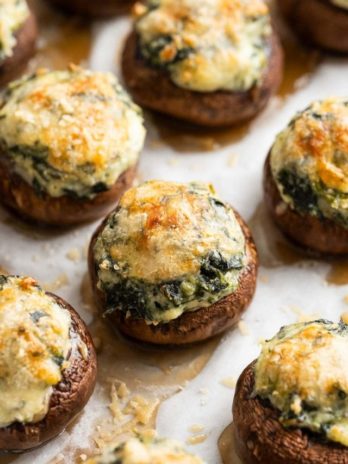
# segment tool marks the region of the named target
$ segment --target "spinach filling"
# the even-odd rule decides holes
[[[120,278],[117,283],[110,283],[101,281],[101,286],[106,296],[106,314],[119,310],[125,313],[130,313],[133,317],[150,321],[162,319],[165,312],[173,308],[178,308],[190,302],[207,302],[211,305],[225,295],[233,292],[238,285],[238,278],[239,272],[244,266],[244,254],[235,255],[227,261],[218,251],[211,252],[202,260],[199,272],[195,275],[185,276],[179,279],[152,284],[141,280]],[[109,257],[109,268],[113,268],[118,265]],[[235,279],[231,278],[231,274],[235,274]]]
[[[294,324],[282,327],[276,336],[270,340],[266,341],[266,351],[261,353],[260,357],[255,367],[255,384],[259,386],[253,392],[252,397],[258,396],[267,407],[273,406],[279,411],[279,420],[284,427],[300,427],[317,434],[321,440],[333,440],[346,445],[348,426],[348,394],[345,372],[341,377],[337,370],[335,354],[341,350],[342,360],[347,351],[348,325],[341,321],[337,325],[323,318],[315,321]],[[329,354],[328,360],[330,364],[325,366],[325,361],[318,366],[318,359],[314,358],[311,374],[301,384],[301,378],[295,369],[293,379],[298,379],[296,388],[288,389],[288,378],[283,376],[285,370],[277,370],[277,360],[272,356],[280,356],[279,363],[290,363],[296,365],[305,361],[309,354],[315,353],[316,347],[324,347]],[[316,331],[314,337],[308,341],[312,347],[304,346],[303,350],[298,354],[299,358],[294,357],[293,353],[287,355],[282,343],[292,340],[294,344],[301,343],[301,339],[306,340],[303,330],[312,326]],[[344,345],[324,344],[329,333],[343,341]],[[321,369],[325,367],[333,372],[337,377],[331,380],[329,376],[323,376],[316,369]],[[271,364],[263,360],[271,355]],[[313,375],[313,390],[311,390],[310,380]],[[333,350],[333,357],[330,359],[330,350]],[[259,363],[261,358],[263,363],[261,369]],[[291,369],[287,375],[291,376]],[[321,383],[317,384],[319,378]]]
[[[282,168],[277,175],[277,180],[282,188],[283,194],[291,199],[293,208],[301,214],[309,214],[320,219],[326,218],[337,222],[344,227],[348,229],[348,212],[344,211],[343,207],[339,208],[341,203],[347,202],[348,198],[348,194],[343,193],[325,186],[321,181],[311,182],[308,176],[299,173],[294,166]]]
[[[184,60],[192,53],[194,53],[195,49],[191,47],[185,47],[180,49],[176,49],[176,53],[169,59],[163,59],[161,55],[164,49],[171,44],[175,47],[173,39],[170,35],[164,35],[156,38],[147,44],[141,44],[140,48],[141,54],[145,60],[149,62],[153,66],[162,69],[168,69],[172,65]]]
[[[35,189],[37,195],[42,197],[46,194],[50,194],[47,187],[50,184],[52,189],[53,182],[57,184],[57,193],[68,196],[75,199],[92,197],[99,193],[106,191],[109,187],[103,182],[98,182],[90,186],[80,186],[77,178],[75,179],[73,174],[67,174],[56,169],[47,162],[49,154],[48,148],[38,144],[33,146],[16,145],[7,148],[2,140],[1,145],[13,164],[15,170],[20,175]],[[78,168],[87,176],[92,176],[94,172],[94,165],[87,163]],[[23,166],[23,170],[19,167]]]

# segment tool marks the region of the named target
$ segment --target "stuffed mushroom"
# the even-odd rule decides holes
[[[224,0],[148,0],[135,5],[135,26],[126,43],[123,56],[123,73],[128,89],[139,104],[159,112],[200,125],[216,127],[236,124],[253,117],[264,107],[273,93],[277,90],[282,74],[282,51],[277,37],[272,27],[269,10],[263,0]]]
[[[234,436],[237,453],[245,464],[344,464],[348,462],[348,374],[346,363],[348,352],[348,326],[342,322],[338,324],[323,320],[306,323],[299,323],[283,327],[275,337],[264,343],[259,358],[245,369],[238,381],[233,405],[234,429]]]
[[[93,0],[45,0],[54,5],[69,13],[71,13],[92,18],[106,18],[110,16],[127,12],[131,7],[134,2],[131,0],[101,0],[97,2]]]
[[[294,117],[286,128],[278,135],[265,164],[264,186],[266,203],[275,222],[288,237],[304,247],[320,253],[338,255],[348,253],[348,140],[346,135],[348,130],[348,100],[343,98],[315,102]]]
[[[200,458],[190,454],[183,449],[180,444],[173,440],[165,439],[149,439],[131,438],[115,448],[105,452],[104,454],[87,460],[86,464],[173,464],[205,464]]]
[[[225,330],[235,324],[249,304],[255,291],[257,267],[257,253],[248,227],[237,213],[228,205],[220,200],[211,186],[195,183],[184,184],[160,181],[149,181],[124,193],[115,211],[110,214],[97,230],[92,239],[89,254],[89,265],[92,284],[97,304],[101,312],[119,332],[132,339],[152,344],[165,345],[182,345],[207,339]]]
[[[37,33],[35,18],[30,11],[26,0],[0,0],[0,87],[18,76],[25,70],[28,61],[34,53]]]
[[[110,211],[123,191],[130,186],[134,178],[139,155],[142,148],[145,134],[141,112],[130,100],[111,73],[94,72],[71,66],[68,70],[54,71],[40,70],[9,85],[0,106],[0,188],[1,202],[24,217],[39,222],[55,225],[69,225],[96,219]]]
[[[278,0],[279,7],[291,27],[305,40],[321,48],[331,51],[341,53],[348,53],[348,0]]]
[[[8,276],[0,275],[0,282],[0,400],[0,452],[22,452],[39,446],[58,435],[84,407],[93,391],[96,378],[96,356],[92,341],[85,325],[73,308],[56,295],[44,292],[30,277]]]

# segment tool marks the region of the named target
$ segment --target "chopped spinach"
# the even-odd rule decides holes
[[[58,355],[52,357],[53,361],[60,367],[61,367],[65,359],[64,356]]]
[[[33,322],[36,323],[43,317],[46,317],[47,315],[48,314],[40,310],[37,310],[31,313],[30,312],[30,316]]]
[[[278,174],[278,180],[283,188],[284,194],[290,197],[293,201],[295,209],[302,213],[311,213],[320,217],[323,216],[322,215],[318,207],[318,196],[311,184],[308,178],[300,174],[293,169],[289,168],[283,168]]]
[[[173,43],[173,39],[169,34],[164,36],[160,36],[150,42],[150,43],[141,45],[141,52],[144,58],[152,64],[153,66],[164,69],[187,58],[195,50],[191,47],[186,47],[176,50],[176,52],[172,58],[168,60],[164,60],[161,56],[162,51],[170,44]]]
[[[219,252],[215,251],[208,254],[202,261],[200,272],[193,276],[184,276],[178,279],[151,284],[137,279],[126,279],[120,278],[117,283],[101,283],[106,295],[106,314],[119,310],[125,313],[129,312],[136,318],[151,320],[156,320],[156,314],[164,312],[172,308],[177,308],[190,301],[203,300],[209,295],[209,301],[214,302],[222,292],[229,290],[233,292],[230,281],[226,276],[226,272],[237,271],[243,269],[243,255],[236,255],[227,261]],[[115,264],[109,256],[109,268],[113,268]]]

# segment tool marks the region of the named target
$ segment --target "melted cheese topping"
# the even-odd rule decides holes
[[[135,11],[137,18],[136,27],[144,57],[152,64],[167,68],[173,82],[180,87],[202,92],[211,92],[219,90],[240,91],[250,89],[262,79],[268,60],[271,25],[268,8],[263,0],[149,0],[144,4],[136,4]]]
[[[144,442],[136,438],[132,438],[118,447],[114,450],[107,452],[102,456],[89,459],[86,464],[111,464],[115,463],[122,464],[204,464],[201,459],[185,452],[179,444],[172,440],[160,440],[158,439]]]
[[[67,365],[66,359],[71,348],[70,333],[71,318],[69,312],[58,305],[53,298],[40,289],[34,280],[28,277],[0,276],[0,427],[4,427],[16,421],[23,423],[36,422],[42,419],[47,413],[53,386],[60,382],[62,378],[62,371]]]
[[[334,324],[327,321],[318,321],[314,322],[294,324],[283,328],[273,339],[264,343],[261,354],[257,361],[255,369],[255,394],[268,399],[281,413],[280,419],[285,426],[294,426],[308,428],[315,432],[325,433],[328,439],[348,446],[348,372],[347,368],[348,346],[348,326],[342,323]]]
[[[273,175],[276,180],[282,197],[285,202],[293,205],[293,199],[285,192],[282,184],[278,179],[279,174],[284,168],[297,173],[297,175],[307,179],[318,198],[320,208],[325,216],[334,217],[338,213],[348,217],[348,99],[335,99],[315,102],[305,110],[297,115],[290,123],[288,127],[278,135],[271,151],[271,167]]]
[[[137,162],[139,153],[142,148],[145,134],[140,110],[134,105],[124,93],[114,76],[110,73],[94,72],[71,66],[70,70],[49,72],[42,69],[33,75],[13,83],[5,95],[5,100],[0,110],[0,141],[13,161],[16,172],[33,185],[42,189],[50,195],[56,197],[69,193],[80,196],[92,196],[102,190],[111,187],[117,180],[121,173]]]
[[[0,0],[0,60],[12,56],[14,48],[17,42],[15,34],[29,17],[29,9],[26,0]]]
[[[348,0],[330,0],[333,4],[344,9],[348,9]]]
[[[245,256],[245,239],[239,224],[231,208],[219,201],[211,187],[200,184],[180,184],[171,182],[151,181],[127,191],[121,199],[117,210],[109,218],[108,222],[98,238],[94,250],[94,254],[98,269],[99,284],[100,288],[116,293],[112,286],[122,282],[128,289],[132,282],[137,282],[137,292],[144,296],[143,306],[156,307],[151,309],[152,318],[158,321],[175,319],[185,310],[193,310],[202,305],[203,300],[207,306],[215,300],[234,290],[238,283],[239,270],[243,267]],[[169,306],[162,301],[165,297],[170,300]],[[158,300],[154,301],[154,293],[158,294]],[[213,273],[212,283],[208,278]],[[204,261],[206,266],[202,272]]]

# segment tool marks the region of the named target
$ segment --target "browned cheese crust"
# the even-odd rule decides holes
[[[285,235],[296,243],[305,248],[327,255],[343,255],[348,253],[348,230],[331,220],[326,218],[320,219],[309,214],[300,214],[295,210],[286,205],[281,198],[280,193],[272,174],[270,164],[270,156],[268,156],[264,168],[264,192],[266,205],[275,223]]]
[[[62,381],[54,387],[53,392],[50,399],[49,410],[45,418],[38,422],[30,424],[14,423],[4,428],[0,428],[0,452],[20,453],[37,447],[52,439],[64,430],[69,423],[85,406],[93,392],[96,383],[97,363],[95,349],[90,335],[85,324],[73,308],[66,302],[57,296],[49,293],[56,301],[61,306],[69,311],[72,319],[71,335],[78,334],[82,342],[86,344],[88,350],[88,354],[85,358],[76,348],[72,353],[70,360],[70,365],[62,374]]]
[[[279,414],[270,404],[257,398],[252,397],[254,382],[254,363],[251,363],[243,372],[239,378],[233,403],[234,439],[237,453],[244,464],[348,464],[348,449],[338,444],[322,441],[313,434],[299,428],[285,429],[278,420]]]
[[[117,181],[110,189],[99,193],[92,199],[76,198],[67,195],[55,198],[44,193],[39,195],[33,187],[12,170],[9,160],[5,153],[0,153],[0,195],[2,204],[18,214],[25,219],[44,224],[59,226],[68,226],[95,220],[103,216],[116,206],[116,204],[121,195],[132,185],[136,172],[136,166],[131,167],[121,174]]]
[[[153,110],[200,125],[212,127],[226,126],[240,123],[253,117],[263,109],[271,97],[277,90],[282,79],[283,59],[283,53],[277,36],[274,32],[271,39],[271,52],[268,66],[260,85],[249,90],[240,92],[216,91],[211,93],[197,92],[181,88],[175,85],[166,73],[148,65],[142,57],[139,51],[137,33],[132,32],[126,42],[123,54],[122,67],[124,79],[130,93],[138,104]]]
[[[92,17],[90,18],[107,17],[113,15],[125,13],[129,10],[133,3],[133,0],[102,0],[98,1],[92,0],[47,0],[52,4],[64,10],[64,11],[83,16]]]
[[[167,323],[161,323],[157,325],[149,325],[143,320],[125,316],[121,311],[116,310],[107,316],[113,327],[127,337],[147,344],[180,346],[203,341],[225,331],[237,323],[251,301],[255,292],[258,266],[258,259],[256,247],[248,227],[239,214],[235,212],[236,216],[245,236],[248,262],[240,277],[238,289],[210,306],[202,308],[192,312],[186,312],[176,319]],[[102,291],[98,289],[96,268],[93,255],[93,250],[97,237],[103,228],[106,221],[104,221],[93,235],[89,250],[89,270],[93,293],[99,311],[103,314],[105,310],[105,296]]]
[[[280,9],[292,28],[307,41],[322,48],[332,51],[342,53],[348,53],[348,11],[334,5],[328,0],[278,0],[278,4]]]
[[[12,80],[21,75],[21,73],[25,71],[28,61],[34,54],[36,45],[37,29],[36,21],[32,13],[30,16],[17,32],[15,35],[17,42],[13,50],[13,55],[2,60],[0,60],[0,87],[3,86]]]

